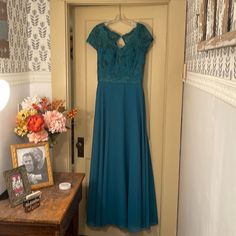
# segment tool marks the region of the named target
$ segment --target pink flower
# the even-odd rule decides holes
[[[35,133],[33,132],[28,134],[27,137],[29,138],[29,142],[33,142],[36,143],[44,141],[47,141],[48,139],[48,134],[46,130],[43,130]]]
[[[49,131],[49,132],[54,133],[60,133],[65,132],[67,131],[66,126],[66,120],[65,116],[61,113],[55,110],[53,111],[48,111],[43,115],[44,117],[45,124]]]

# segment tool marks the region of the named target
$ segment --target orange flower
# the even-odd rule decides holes
[[[34,109],[38,111],[39,110],[40,110],[39,106],[33,103],[32,106]]]
[[[42,108],[44,111],[48,111],[51,107],[51,103],[49,102],[48,98],[44,97],[42,98],[40,103]]]
[[[54,100],[52,103],[52,110],[56,110],[60,112],[64,112],[65,110],[64,103],[65,101],[57,99],[58,100]]]
[[[78,111],[77,108],[75,108],[73,109],[67,113],[67,118],[73,119],[71,118],[73,118],[77,115]]]
[[[42,115],[34,115],[32,116],[31,116],[28,118],[27,125],[28,130],[33,132],[37,132],[41,131],[44,127],[44,120]]]

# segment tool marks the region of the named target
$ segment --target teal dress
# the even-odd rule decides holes
[[[145,56],[153,38],[147,29],[143,24],[139,23],[128,33],[122,36],[122,37],[126,45],[121,48],[117,46],[117,41],[121,36],[117,33],[111,30],[103,23],[95,26],[89,35],[87,41],[97,50],[98,78],[93,136],[92,151],[87,212],[87,224],[91,226],[98,227],[113,225],[135,232],[146,229],[158,223],[155,190],[146,125],[146,120],[144,94],[142,85],[144,72]]]

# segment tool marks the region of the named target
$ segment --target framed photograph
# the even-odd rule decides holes
[[[42,142],[37,144],[33,143],[28,143],[11,145],[12,163],[14,168],[23,165],[25,165],[28,178],[32,190],[33,190],[48,186],[53,185],[53,177],[50,158],[49,146],[48,142]]]
[[[27,173],[25,166],[20,166],[18,167],[4,172],[4,176],[8,193],[10,202],[12,207],[22,203],[26,196],[27,195],[31,193],[31,188],[30,184],[28,180]]]

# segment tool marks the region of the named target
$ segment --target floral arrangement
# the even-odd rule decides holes
[[[16,119],[16,126],[14,132],[18,135],[22,137],[27,135],[29,142],[37,143],[43,141],[49,141],[50,144],[53,145],[55,141],[55,137],[59,134],[67,131],[68,127],[66,125],[67,119],[74,119],[77,114],[77,109],[73,109],[70,111],[65,111],[64,101],[60,100],[55,100],[51,102],[45,97],[41,97],[36,96],[32,97],[27,97],[21,104],[21,109],[18,113]]]

